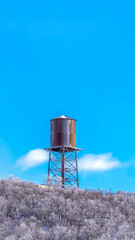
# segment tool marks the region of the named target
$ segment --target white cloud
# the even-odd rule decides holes
[[[33,167],[37,166],[47,161],[48,159],[48,153],[42,149],[34,149],[36,150],[32,150],[30,151],[25,155],[19,158],[16,163],[16,166],[21,168],[22,170],[26,170]]]
[[[81,171],[105,171],[120,167],[122,166],[122,164],[118,159],[113,157],[112,154],[113,153],[103,153],[105,154],[100,154],[96,155],[92,154],[87,154],[80,158],[78,162],[80,172]]]

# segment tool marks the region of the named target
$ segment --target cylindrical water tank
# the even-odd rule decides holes
[[[65,146],[72,147],[76,147],[76,120],[70,118],[63,115],[59,117],[51,120],[51,147],[56,147]]]

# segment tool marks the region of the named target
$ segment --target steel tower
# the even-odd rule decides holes
[[[63,115],[59,117],[51,120],[51,144],[50,148],[45,148],[45,150],[49,151],[48,178],[50,175],[54,177],[54,180],[57,176],[62,178],[62,185],[65,186],[69,185],[73,186],[77,186],[79,188],[78,168],[77,159],[77,152],[81,150],[80,148],[76,148],[76,120],[70,118]]]

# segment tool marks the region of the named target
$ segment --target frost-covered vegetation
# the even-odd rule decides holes
[[[135,239],[135,195],[121,192],[114,194],[109,192],[85,191],[74,189],[64,189],[59,186],[42,188],[32,183],[24,182],[13,179],[8,180],[0,180],[0,240],[88,240],[97,239],[99,240],[122,239],[130,240]]]

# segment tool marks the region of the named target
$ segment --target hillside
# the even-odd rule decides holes
[[[121,192],[114,194],[107,192],[103,192],[75,190],[67,189],[65,190],[60,187],[47,187],[43,189],[33,183],[23,182],[16,179],[12,179],[8,180],[0,180],[0,240],[76,240],[82,239],[85,240],[97,239],[99,240],[124,239],[128,240],[135,239],[135,195]]]

